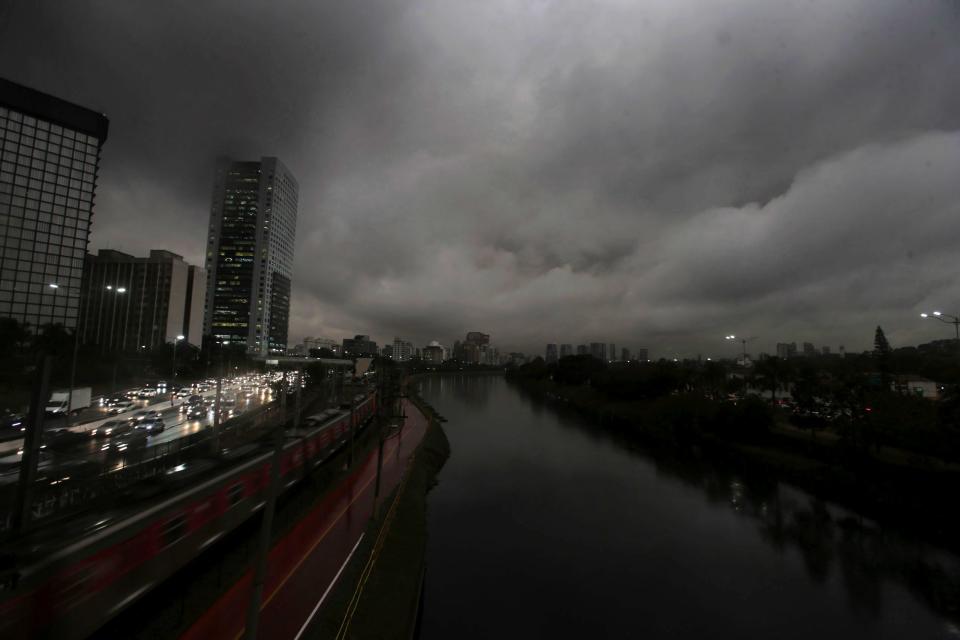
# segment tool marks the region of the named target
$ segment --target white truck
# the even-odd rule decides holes
[[[52,415],[65,415],[68,410],[68,400],[70,404],[69,409],[71,413],[77,413],[91,406],[91,401],[92,391],[90,387],[73,388],[72,399],[69,390],[59,390],[53,391],[49,400],[45,408],[46,413]]]

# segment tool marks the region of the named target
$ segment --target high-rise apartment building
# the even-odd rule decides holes
[[[638,348],[636,354],[636,360],[640,362],[647,362],[649,359],[648,348]]]
[[[620,360],[623,362],[629,362],[631,358],[630,357],[630,351],[628,348],[624,347],[621,350],[621,356]]]
[[[414,348],[411,342],[402,340],[400,337],[395,337],[393,343],[392,354],[392,358],[397,361],[408,361],[413,358],[414,352]]]
[[[545,351],[545,359],[546,363],[556,363],[558,359],[558,351],[556,343],[547,343]]]
[[[297,212],[298,186],[292,174],[277,158],[264,157],[257,161],[219,161],[216,173],[208,236],[206,263],[208,278],[204,330],[218,341],[245,345],[249,353],[262,355],[286,352]]]
[[[607,345],[604,343],[600,343],[594,342],[590,344],[590,355],[597,359],[605,362],[607,359],[606,353],[606,349]]]
[[[573,348],[571,344],[561,344],[559,354],[560,358],[568,357],[573,355]]]
[[[60,324],[71,330],[76,328],[84,263],[91,223],[100,152],[108,131],[108,120],[104,115],[0,78],[0,317],[14,318],[32,330],[47,324]]]
[[[609,343],[608,347],[606,352],[608,361],[616,361],[617,355],[616,347],[614,343]]]
[[[206,274],[204,269],[186,263],[181,256],[165,250],[151,250],[148,258],[140,258],[118,251],[101,249],[96,255],[87,255],[81,297],[81,342],[100,345],[109,350],[134,351],[151,349],[161,344],[173,342],[182,334],[185,341],[198,347],[202,344],[203,309],[206,289]]]

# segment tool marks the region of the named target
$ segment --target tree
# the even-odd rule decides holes
[[[0,357],[7,358],[22,351],[24,344],[28,342],[30,334],[26,326],[22,324],[14,318],[4,317],[0,319]]]
[[[764,389],[771,390],[771,402],[776,401],[776,391],[784,385],[789,377],[787,363],[783,360],[774,356],[767,356],[760,359],[756,364],[754,373],[757,383]]]
[[[890,368],[891,348],[881,327],[878,325],[875,332],[874,347],[874,354],[877,360],[878,369],[880,374],[881,387],[884,392],[889,391],[891,382],[890,375]]]

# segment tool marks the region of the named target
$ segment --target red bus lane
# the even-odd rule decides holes
[[[375,448],[357,469],[329,494],[270,550],[258,636],[293,640],[316,611],[362,536],[373,510],[376,478],[377,452]],[[243,577],[219,598],[181,637],[185,640],[220,638],[232,640],[242,635],[250,596],[252,570],[248,570]],[[404,399],[406,420],[401,439],[395,433],[385,442],[381,480],[381,500],[395,488],[405,472],[408,460],[426,431],[426,419],[412,403]]]

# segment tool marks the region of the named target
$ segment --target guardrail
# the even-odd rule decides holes
[[[225,445],[232,448],[255,441],[293,412],[288,411],[285,416],[276,400],[221,423],[218,434],[211,428],[173,440],[125,452],[122,460],[109,456],[102,461],[99,471],[89,467],[76,466],[80,476],[39,480],[34,484],[31,496],[30,527],[67,519],[83,511],[112,506],[121,495],[131,499],[137,499],[137,484],[147,479],[164,476],[167,471],[183,463],[205,458],[220,464],[234,464],[238,460],[225,461],[220,457]],[[0,535],[8,532],[11,526],[17,484],[10,484],[0,490]],[[307,392],[303,405],[308,406],[318,399],[318,394]],[[215,437],[220,439],[219,451],[213,451],[212,444]],[[63,458],[64,462],[82,463],[82,459]]]

